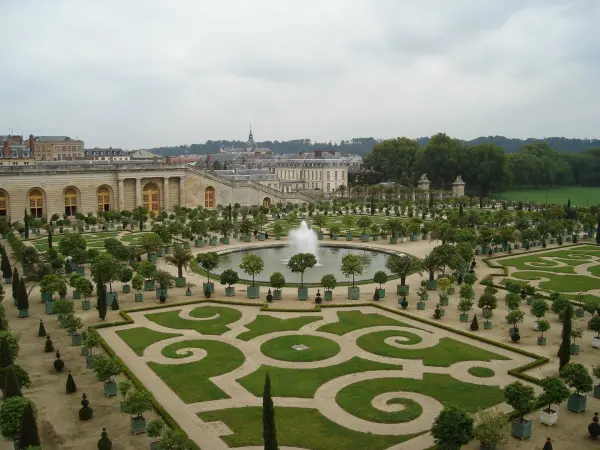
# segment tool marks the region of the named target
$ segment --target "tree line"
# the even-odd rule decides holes
[[[471,194],[486,197],[491,193],[513,188],[537,188],[573,185],[590,186],[600,186],[600,142],[598,148],[589,148],[579,154],[553,150],[547,142],[535,142],[522,145],[515,153],[509,153],[502,147],[493,143],[466,144],[462,141],[440,133],[431,137],[426,144],[422,145],[416,140],[403,137],[383,141],[375,145],[372,152],[364,157],[365,174],[355,174],[349,175],[349,181],[362,183],[393,182],[408,186],[415,186],[421,175],[426,173],[433,188],[450,189],[457,176],[461,176]]]

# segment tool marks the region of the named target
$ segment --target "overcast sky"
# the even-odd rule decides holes
[[[483,135],[504,135],[512,137],[600,137],[600,0],[137,0],[105,0],[94,2],[75,0],[0,0],[1,36],[0,133],[75,136],[85,140],[87,145],[134,148],[203,142],[208,139],[246,139],[250,121],[257,141],[305,138],[322,141],[367,137],[425,136],[440,132],[467,139]]]

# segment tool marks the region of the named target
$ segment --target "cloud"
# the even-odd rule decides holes
[[[247,125],[251,120],[257,140],[308,138],[321,141],[365,137],[425,136],[441,131],[462,138],[500,134],[516,137],[560,135],[597,138],[600,37],[594,29],[600,15],[600,3],[595,0],[504,0],[500,2],[473,0],[402,2],[391,0],[305,0],[301,2],[274,0],[169,1],[165,0],[82,2],[74,0],[32,1],[4,0],[0,9],[3,18],[2,67],[0,126],[28,134],[66,134],[82,138],[90,145],[133,148],[199,142],[209,139],[245,139]]]

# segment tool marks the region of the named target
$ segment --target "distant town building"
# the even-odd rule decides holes
[[[98,161],[127,161],[131,159],[129,152],[119,148],[114,149],[111,147],[107,149],[99,148],[87,149],[84,151],[86,160],[87,159]]]
[[[0,136],[0,142],[2,142],[2,150],[0,156],[0,166],[5,166],[28,165],[35,164],[35,161],[27,143],[24,143],[22,136],[14,136],[10,135],[8,136]]]
[[[81,159],[85,157],[84,144],[84,140],[73,139],[67,136],[38,136],[30,135],[28,143],[31,152],[36,161],[56,161]]]
[[[250,125],[248,140],[245,147],[233,147],[227,148],[223,145],[221,146],[220,151],[222,153],[252,153],[260,155],[261,154],[268,154],[272,153],[272,149],[258,147],[253,137],[252,129]]]

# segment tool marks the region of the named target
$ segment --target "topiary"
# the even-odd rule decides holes
[[[113,298],[113,300],[111,306],[111,310],[115,311],[119,310],[119,306],[117,297],[116,294]]]
[[[376,289],[373,296],[373,300],[375,301],[379,301],[380,299],[380,297],[377,289]]]
[[[77,392],[77,388],[73,377],[71,373],[71,371],[69,371],[66,383],[66,393],[68,394]]]
[[[27,403],[22,413],[20,425],[19,441],[19,447],[22,449],[26,449],[32,446],[40,446],[40,441],[39,434],[35,415],[35,411],[31,403]]]
[[[56,354],[56,358],[53,364],[55,370],[59,372],[63,370],[65,365],[61,358],[60,352],[57,349]]]
[[[204,294],[205,298],[209,298],[211,297],[211,293],[208,285],[207,284],[204,290]]]
[[[266,298],[267,302],[272,302],[273,300],[274,299],[270,288],[269,288]]]
[[[4,399],[15,397],[23,397],[20,384],[15,372],[14,366],[12,365],[6,369],[4,376],[5,383],[3,387],[3,391]]]
[[[46,336],[46,332],[43,321],[41,318],[40,320],[38,332],[38,337],[42,337]]]
[[[319,289],[315,298],[315,303],[317,304],[321,304],[322,302],[322,298],[320,292],[320,290]]]
[[[475,314],[471,323],[470,328],[471,331],[477,331],[479,330],[479,326],[476,314]]]
[[[401,301],[400,302],[400,306],[404,309],[406,309],[408,305],[408,301],[407,301],[405,296],[403,296]]]
[[[434,318],[436,319],[440,319],[441,317],[441,309],[439,308],[439,304],[437,304],[435,309],[434,312]]]
[[[45,353],[49,353],[54,351],[54,348],[53,343],[49,335],[46,336],[45,347]]]
[[[516,343],[516,342],[520,341],[520,336],[519,332],[514,332],[510,334],[512,341]]]
[[[79,419],[83,421],[85,421],[91,419],[93,415],[93,411],[89,406],[89,402],[85,393],[82,396],[82,400],[81,402],[82,408],[80,408],[79,413]]]
[[[112,443],[108,436],[107,431],[106,433],[106,428],[103,428],[102,431],[100,440],[98,442],[97,446],[98,450],[112,450]]]

